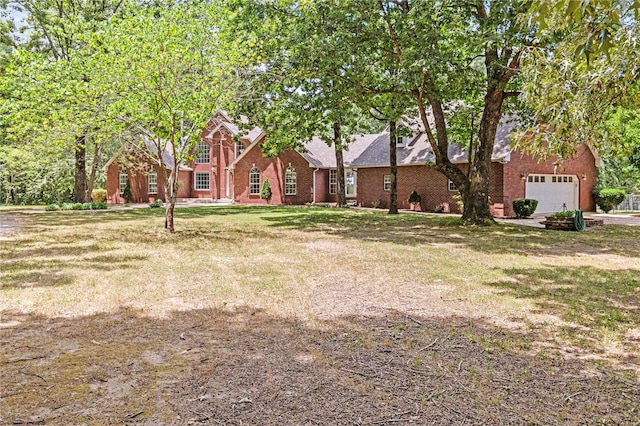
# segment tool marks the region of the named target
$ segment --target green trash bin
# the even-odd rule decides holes
[[[585,230],[585,222],[582,211],[578,209],[576,209],[574,215],[574,226],[577,231],[581,232]]]

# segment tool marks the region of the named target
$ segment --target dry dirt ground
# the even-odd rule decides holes
[[[422,316],[391,309],[370,309],[362,316],[345,315],[308,322],[248,306],[179,310],[164,316],[151,315],[144,309],[122,308],[115,312],[54,317],[8,310],[0,317],[0,424],[15,425],[347,425],[585,425],[640,425],[640,383],[635,371],[625,367],[625,363],[638,365],[638,359],[621,360],[614,364],[572,352],[571,346],[558,347],[543,326],[520,330],[501,327],[481,319],[458,316]],[[13,222],[13,231],[21,224]]]
[[[519,348],[522,336],[462,318],[441,319],[408,317],[396,312],[382,312],[376,317],[342,318],[311,328],[299,322],[277,318],[258,311],[244,310],[205,310],[177,313],[167,319],[148,318],[133,310],[76,319],[4,318],[22,322],[9,336],[3,335],[2,396],[4,424],[253,424],[329,425],[346,424],[377,425],[408,424],[639,424],[640,387],[634,376],[583,361],[566,361],[553,352],[528,355]]]

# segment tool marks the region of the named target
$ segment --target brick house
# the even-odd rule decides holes
[[[264,157],[260,148],[267,135],[256,127],[244,136],[227,115],[219,112],[204,130],[193,163],[180,169],[180,187],[178,197],[233,201],[243,204],[295,204],[336,202],[336,163],[334,149],[317,137],[307,143],[304,151],[287,150],[275,158]],[[514,125],[505,122],[498,130],[493,151],[489,194],[494,216],[513,216],[511,205],[513,199],[525,197],[539,200],[538,213],[559,211],[563,208],[595,211],[595,204],[591,191],[595,187],[597,174],[596,158],[589,148],[582,146],[573,158],[560,161],[555,157],[542,162],[536,157],[511,150],[509,137]],[[398,204],[401,209],[409,208],[408,197],[414,190],[422,197],[422,210],[432,211],[437,208],[459,213],[455,186],[434,168],[435,157],[424,133],[414,129],[414,135],[400,137],[397,142],[398,174]],[[390,192],[389,132],[376,134],[354,135],[344,153],[345,175],[347,199],[358,206],[388,208]],[[127,177],[131,183],[134,202],[147,202],[163,197],[161,185],[157,184],[157,171],[143,160],[138,168],[124,167],[115,157],[107,165],[107,194],[109,203],[123,203],[122,189]],[[468,153],[452,144],[448,157],[463,170],[467,167]],[[260,198],[260,189],[267,178],[271,184],[272,198],[268,201]],[[171,164],[172,157],[165,154],[165,164]]]

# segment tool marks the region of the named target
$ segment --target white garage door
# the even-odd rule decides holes
[[[578,189],[579,182],[577,177],[572,175],[559,175],[531,174],[527,177],[525,193],[526,198],[539,200],[538,206],[535,213],[548,213],[562,211],[564,206],[568,210],[573,210],[578,208]]]

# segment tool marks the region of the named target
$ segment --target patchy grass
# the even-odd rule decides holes
[[[111,212],[11,213],[20,231],[0,238],[0,308],[3,352],[0,356],[1,381],[11,380],[16,390],[1,393],[5,421],[47,419],[61,424],[146,421],[150,424],[241,418],[250,423],[267,423],[284,415],[275,408],[311,405],[318,417],[281,417],[299,423],[323,422],[322,406],[335,408],[332,424],[363,423],[348,413],[368,413],[371,421],[455,422],[467,418],[482,423],[593,423],[596,419],[621,424],[640,420],[638,375],[640,368],[640,227],[607,226],[594,232],[572,233],[513,226],[461,227],[458,219],[440,215],[386,215],[381,212],[297,207],[197,207],[176,210],[176,234],[163,233],[163,210],[153,209]],[[386,420],[379,415],[385,403],[395,409]],[[277,385],[285,378],[294,395]],[[474,402],[461,409],[462,400]]]

